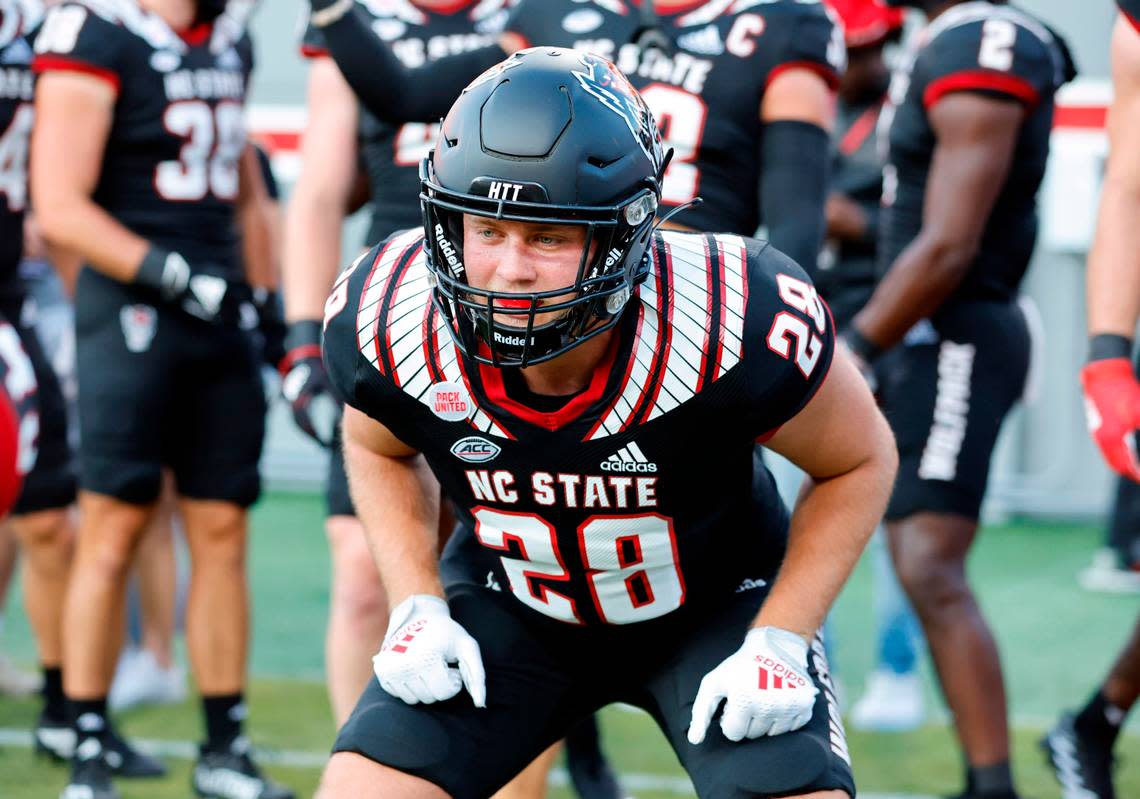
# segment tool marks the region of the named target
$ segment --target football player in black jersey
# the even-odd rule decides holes
[[[1118,0],[1120,12],[1112,34],[1111,60],[1114,95],[1107,122],[1110,149],[1094,242],[1088,258],[1088,321],[1090,337],[1089,361],[1081,373],[1092,434],[1110,466],[1127,480],[1140,481],[1140,465],[1136,460],[1135,437],[1140,426],[1140,387],[1132,367],[1133,337],[1140,314],[1140,160],[1134,134],[1140,122],[1140,1]],[[1041,742],[1065,796],[1086,799],[1117,799],[1113,783],[1113,750],[1126,716],[1140,696],[1140,619],[1102,684],[1078,713],[1065,714]]]
[[[384,593],[349,495],[339,437],[329,425],[338,423],[323,405],[328,396],[327,378],[320,357],[321,323],[324,299],[332,287],[340,262],[341,223],[346,212],[361,204],[362,189],[368,193],[371,219],[366,241],[373,243],[420,223],[418,166],[437,135],[439,125],[425,122],[387,123],[362,108],[327,51],[320,30],[308,24],[303,37],[301,53],[310,60],[307,124],[302,141],[302,173],[291,195],[283,263],[290,329],[284,388],[299,427],[331,452],[325,495],[328,515],[326,526],[333,567],[326,646],[327,685],[336,725],[343,724],[372,673],[371,658],[383,639],[388,611]],[[495,13],[503,3],[447,0],[420,0],[384,10],[360,3],[354,11],[412,67],[450,55],[491,45],[496,39],[487,33],[488,25],[502,25]],[[548,765],[555,752],[551,754],[498,794],[496,798],[545,796]]]
[[[394,235],[359,259],[338,281],[326,305],[325,360],[334,387],[345,400],[344,447],[354,499],[393,608],[372,681],[340,734],[321,789],[322,797],[486,797],[494,792],[579,719],[616,700],[639,705],[653,714],[703,797],[855,796],[849,758],[818,628],[886,504],[896,456],[885,422],[848,358],[836,354],[829,316],[802,268],[768,245],[736,235],[658,232],[655,217],[666,163],[651,112],[624,76],[605,59],[571,50],[545,47],[522,50],[472,82],[448,113],[432,156],[421,166],[424,226]],[[753,475],[753,445],[760,438],[813,477],[790,522],[768,474]],[[440,558],[435,552],[438,485],[454,503],[461,523]]]
[[[283,265],[291,343],[286,362],[286,392],[299,427],[325,447],[333,445],[326,493],[329,518],[325,524],[334,561],[326,658],[330,698],[337,724],[343,723],[371,674],[370,657],[383,637],[387,606],[349,497],[339,443],[330,440],[332,429],[320,430],[322,421],[311,404],[327,387],[320,358],[320,338],[323,304],[339,269],[341,227],[344,216],[358,204],[362,187],[370,198],[371,224],[366,240],[371,244],[418,223],[419,164],[435,137],[439,125],[426,123],[388,124],[362,109],[325,47],[319,30],[309,25],[303,37],[302,52],[310,61],[307,124],[302,141],[302,172],[290,198]],[[472,18],[472,12],[487,13],[486,3],[424,0],[403,8],[375,14],[367,5],[358,6],[378,34],[390,38],[395,49],[416,65],[462,48],[485,47],[495,39],[475,31],[482,18]],[[359,180],[361,163],[367,180]]]
[[[518,0],[507,19],[498,45],[439,61],[411,73],[362,26],[359,16],[346,13],[351,3],[314,0],[314,18],[325,30],[326,42],[355,90],[375,114],[390,119],[434,119],[446,112],[450,99],[489,61],[532,44],[572,47],[613,59],[646,98],[674,155],[663,184],[662,212],[681,209],[673,219],[673,226],[750,235],[763,223],[773,244],[813,271],[821,242],[834,88],[844,60],[842,34],[821,2],[793,0],[735,4],[697,0],[660,0],[638,3],[627,0]],[[646,32],[648,15],[657,45],[645,48],[634,41]],[[685,208],[698,194],[704,203]]]
[[[36,125],[33,135],[31,185],[40,224],[50,245],[81,254],[86,264],[78,280],[76,314],[81,452],[81,526],[65,614],[65,684],[78,738],[66,797],[117,797],[110,774],[133,763],[135,772],[159,772],[159,764],[125,747],[106,720],[106,696],[118,643],[115,620],[122,617],[125,581],[132,553],[159,495],[163,467],[173,471],[193,564],[186,628],[191,661],[203,702],[207,733],[192,779],[197,794],[212,797],[292,797],[292,793],[263,777],[251,760],[242,732],[248,620],[245,568],[246,508],[257,498],[265,406],[257,356],[247,331],[252,293],[239,265],[236,219],[258,217],[245,211],[259,193],[250,190],[261,178],[256,156],[247,145],[242,119],[253,50],[244,25],[252,4],[239,0],[154,0],[81,0],[52,6],[36,42]]]
[[[868,364],[890,349],[879,365],[879,396],[897,437],[900,454],[899,477],[885,518],[897,572],[922,622],[968,766],[966,797],[1013,797],[1005,698],[997,646],[968,585],[964,565],[975,534],[993,446],[1004,417],[1022,393],[1029,357],[1028,329],[1017,303],[1017,291],[1034,247],[1037,228],[1036,197],[1048,153],[1055,91],[1075,74],[1064,43],[1040,21],[1001,2],[892,2],[921,8],[929,19],[893,80],[883,126],[889,140],[879,261],[886,273],[846,334],[853,351]]]
[[[64,705],[61,671],[63,648],[61,624],[74,536],[68,509],[75,499],[76,485],[71,447],[68,441],[66,406],[59,381],[39,341],[30,317],[23,312],[27,294],[17,272],[23,254],[25,213],[28,206],[27,173],[28,142],[33,118],[32,36],[43,11],[37,2],[6,0],[0,3],[0,135],[0,256],[0,317],[8,323],[2,329],[19,333],[17,340],[0,339],[4,358],[12,364],[30,358],[32,372],[8,366],[9,395],[26,414],[22,434],[33,447],[31,467],[9,521],[10,529],[20,541],[25,555],[25,599],[43,673],[44,704],[35,728],[36,748],[57,758],[70,757],[73,741]]]

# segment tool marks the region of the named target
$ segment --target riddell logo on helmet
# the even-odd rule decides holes
[[[605,266],[608,269],[618,262],[622,256],[622,250],[613,247],[607,255]]]
[[[524,336],[510,335],[505,335],[496,330],[492,333],[495,343],[510,346],[514,346],[519,347],[528,345],[528,341]],[[535,343],[533,337],[529,343],[531,344]]]
[[[455,248],[447,237],[440,223],[436,223],[434,230],[436,241],[439,246],[441,252],[455,274],[460,275],[464,272],[464,268]]]

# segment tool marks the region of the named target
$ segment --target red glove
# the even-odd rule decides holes
[[[1116,357],[1091,361],[1081,370],[1081,380],[1084,392],[1087,419],[1090,432],[1110,467],[1118,473],[1140,483],[1140,460],[1137,455],[1136,434],[1140,424],[1140,386],[1128,358]]]

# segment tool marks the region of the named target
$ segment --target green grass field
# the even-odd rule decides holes
[[[986,529],[971,562],[971,571],[1001,643],[1015,724],[1015,766],[1024,795],[1041,799],[1060,796],[1035,747],[1036,738],[1059,710],[1083,700],[1105,671],[1140,610],[1140,599],[1087,594],[1077,588],[1074,576],[1099,541],[1099,532],[1090,527],[1025,522]],[[312,495],[272,494],[255,511],[252,555],[255,631],[252,655],[251,736],[273,762],[271,772],[306,796],[311,796],[319,775],[319,764],[332,739],[333,729],[321,680],[328,572],[320,502]],[[902,735],[848,733],[860,789],[870,793],[947,794],[959,789],[961,762],[941,709],[933,723],[917,733]],[[646,715],[612,707],[602,717],[607,748],[618,767],[630,777],[631,793],[639,799],[664,799],[687,795],[677,762]],[[167,799],[190,796],[187,745],[201,735],[197,704],[188,702],[181,706],[139,709],[120,718],[122,728],[131,735],[159,743],[173,774],[164,780],[120,784],[126,799]],[[25,735],[35,716],[35,703],[0,699],[0,752],[0,799],[39,799],[56,796],[65,781],[65,770],[33,759]],[[833,666],[849,697],[857,696],[873,657],[870,574],[863,562],[842,597],[832,618]],[[1122,799],[1140,798],[1140,739],[1135,718],[1119,749],[1123,761],[1117,786]],[[34,663],[34,652],[18,599],[14,594],[0,648],[24,663]],[[573,794],[556,784],[549,794],[552,799],[566,799]],[[932,707],[942,708],[932,690]]]

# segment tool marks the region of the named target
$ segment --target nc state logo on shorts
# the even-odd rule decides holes
[[[141,304],[124,305],[120,310],[120,320],[127,349],[133,353],[141,353],[149,349],[155,335],[157,324],[157,313],[154,307]]]

